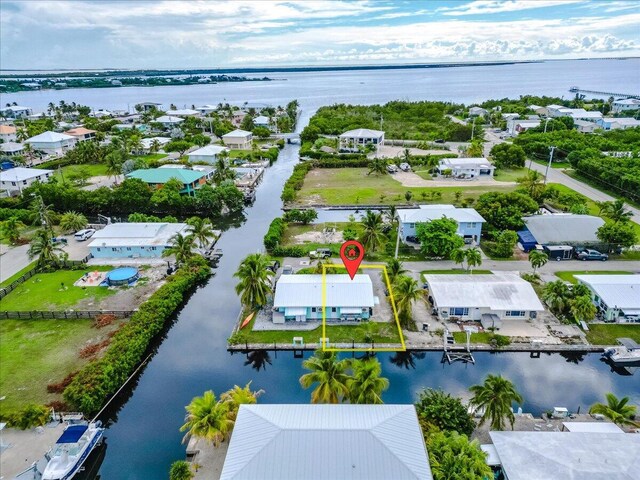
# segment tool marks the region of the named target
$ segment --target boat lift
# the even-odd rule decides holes
[[[447,328],[443,337],[443,347],[444,351],[441,363],[448,362],[448,364],[458,361],[475,364],[475,360],[471,352],[470,345],[470,341],[471,331],[465,329],[466,337],[466,346],[461,349],[458,347],[452,347],[455,343],[454,337]]]

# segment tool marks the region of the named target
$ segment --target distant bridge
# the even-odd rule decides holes
[[[640,99],[640,94],[630,94],[611,92],[590,90],[586,89],[582,89],[577,86],[573,86],[568,90],[572,93],[580,94],[580,98],[584,98],[585,94],[590,94],[603,95],[611,97],[622,98],[633,98]]]

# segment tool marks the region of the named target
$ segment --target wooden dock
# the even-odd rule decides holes
[[[573,86],[568,90],[572,93],[583,94],[589,94],[604,95],[609,97],[626,98],[633,98],[640,99],[640,94],[628,94],[612,92],[583,89],[582,89],[577,86]],[[584,98],[584,95],[581,95],[581,98]]]

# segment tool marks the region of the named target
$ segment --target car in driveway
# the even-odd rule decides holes
[[[584,261],[590,260],[594,260],[605,261],[609,259],[608,255],[595,250],[589,249],[578,251],[575,255],[576,259]]]
[[[76,241],[84,241],[88,239],[93,236],[96,231],[95,229],[84,229],[75,233],[74,237]]]
[[[400,170],[407,172],[411,171],[411,166],[407,163],[401,163],[399,166]]]
[[[395,173],[398,171],[398,167],[394,164],[388,164],[386,168],[387,172],[391,174]]]
[[[317,259],[325,259],[331,257],[332,253],[330,249],[324,248],[319,248],[319,249],[309,252],[309,254],[310,258]]]

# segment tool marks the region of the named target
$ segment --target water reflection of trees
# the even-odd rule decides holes
[[[421,360],[425,358],[427,352],[421,352],[408,350],[406,351],[399,351],[394,353],[394,355],[389,358],[389,361],[396,366],[400,368],[411,369],[415,369],[415,359],[420,359]]]
[[[564,358],[566,358],[565,359],[567,363],[571,363],[578,364],[584,360],[586,353],[582,352],[560,352],[560,356]]]
[[[244,363],[245,366],[251,365],[251,367],[257,371],[260,371],[261,369],[266,370],[266,364],[273,365],[268,350],[253,350],[246,353],[246,359]]]

